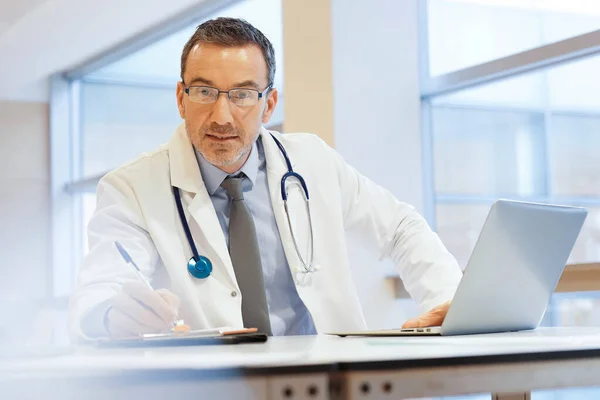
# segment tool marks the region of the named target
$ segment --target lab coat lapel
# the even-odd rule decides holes
[[[288,264],[296,281],[296,271],[300,271],[303,268],[296,252],[286,214],[282,197],[281,186],[281,179],[288,172],[285,160],[280,150],[268,131],[264,128],[261,130],[262,142],[265,154],[269,189],[273,210]],[[297,186],[288,184],[289,189],[288,204],[288,208],[290,215],[291,227],[294,231],[296,239],[304,257],[306,253],[306,247],[308,231],[300,221],[304,220],[304,207],[302,195]],[[292,156],[290,155],[290,160],[292,163],[292,169],[296,167]],[[290,184],[293,179],[287,180]]]
[[[221,281],[226,280],[236,288],[238,288],[231,260],[223,232],[211,200],[202,178],[193,147],[186,132],[185,125],[181,124],[169,142],[170,166],[172,185],[179,188],[183,204],[199,228],[200,237],[194,234],[193,224],[188,220],[199,254],[207,257],[213,262],[213,271],[212,276]],[[183,251],[191,256],[191,250],[187,242],[183,242]],[[217,267],[223,265],[223,269]]]

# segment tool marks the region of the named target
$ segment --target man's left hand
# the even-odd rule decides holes
[[[440,326],[443,322],[445,318],[451,303],[452,302],[448,301],[415,318],[410,319],[403,324],[402,328],[415,328],[436,326]]]

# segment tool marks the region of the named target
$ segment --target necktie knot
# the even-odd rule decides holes
[[[221,185],[225,190],[230,198],[234,201],[240,201],[244,199],[242,188],[242,182],[244,178],[242,175],[238,177],[228,177],[223,181]]]

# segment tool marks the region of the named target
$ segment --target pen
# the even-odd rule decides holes
[[[154,291],[154,288],[150,285],[149,281],[142,273],[140,269],[129,254],[125,249],[118,241],[113,241],[119,253],[123,259],[127,264],[131,264],[135,270],[138,276],[142,281],[146,283],[149,288]],[[173,321],[171,328],[174,329],[185,326],[184,321],[180,319]],[[187,329],[189,330],[189,326]]]
[[[124,260],[127,263],[132,265],[140,279],[146,283],[151,290],[154,290],[152,286],[150,285],[149,281],[142,273],[140,269],[133,260],[131,256],[129,254],[124,248],[118,241],[115,241],[114,243],[121,256]]]

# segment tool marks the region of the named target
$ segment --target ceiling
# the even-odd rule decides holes
[[[197,9],[201,3],[217,2],[212,0],[11,0],[0,0],[0,73],[0,100],[33,101],[48,101],[48,77],[57,72],[64,71],[79,65],[167,21]]]
[[[51,1],[52,0],[26,0],[10,1],[6,1],[0,2],[0,34],[7,29],[21,18],[43,3]]]
[[[201,4],[225,2],[232,0],[27,0],[0,0],[0,100],[48,101],[48,77],[57,72],[68,70],[104,53],[162,23],[198,9]],[[586,0],[429,0],[434,1],[452,1],[474,3],[506,7],[524,8],[545,11],[600,14],[600,1]]]

